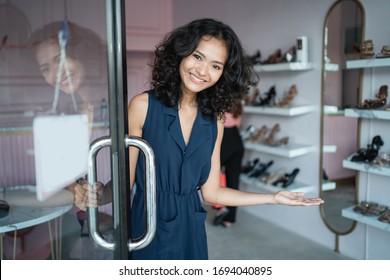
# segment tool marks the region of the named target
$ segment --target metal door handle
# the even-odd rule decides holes
[[[139,137],[127,136],[125,139],[125,147],[132,146],[139,148],[144,155],[145,163],[145,185],[146,199],[146,223],[147,229],[144,235],[140,238],[134,241],[130,239],[128,241],[128,249],[129,251],[141,249],[147,246],[151,242],[154,237],[156,229],[156,180],[154,164],[154,153],[150,146],[146,141]],[[100,232],[98,225],[98,208],[87,208],[89,232],[94,242],[105,249],[114,250],[115,244],[114,242],[110,242],[104,239]],[[111,146],[111,138],[107,137],[102,137],[91,144],[88,160],[88,181],[91,186],[96,183],[96,155],[103,147]],[[113,213],[114,216],[119,214],[117,213]]]

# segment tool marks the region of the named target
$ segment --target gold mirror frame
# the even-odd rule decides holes
[[[320,176],[319,181],[320,193],[320,197],[324,198],[323,182],[324,174],[323,172],[324,168],[324,151],[322,150],[324,145],[324,125],[325,113],[324,109],[325,101],[326,68],[326,64],[328,61],[328,22],[332,12],[336,11],[336,7],[346,2],[352,2],[356,5],[357,9],[360,13],[361,19],[360,34],[360,43],[363,42],[365,25],[365,13],[363,5],[361,4],[359,0],[337,0],[329,9],[324,20],[323,31],[323,40],[322,63],[322,76],[321,99],[321,109],[320,126],[321,130],[320,141]],[[335,251],[339,251],[339,235],[346,235],[353,231],[356,225],[356,222],[351,220],[350,224],[342,230],[337,229],[329,220],[326,215],[325,208],[332,201],[326,201],[326,199],[324,204],[320,206],[321,216],[327,228],[335,234],[336,238],[335,247]],[[359,103],[361,99],[362,71],[358,69],[358,90],[356,100]],[[358,195],[358,173],[355,174],[354,204],[356,204],[358,200],[357,193]],[[357,129],[356,133],[357,149],[359,146],[360,124],[360,120],[357,120]],[[343,66],[339,65],[339,70]],[[339,42],[340,49],[342,44]]]

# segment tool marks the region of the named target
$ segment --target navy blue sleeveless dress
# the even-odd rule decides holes
[[[187,147],[185,143],[181,130],[178,112],[177,108],[169,108],[162,104],[154,95],[153,91],[149,91],[148,107],[147,114],[143,129],[143,137],[151,146],[155,154],[157,194],[157,225],[156,234],[153,240],[147,247],[132,252],[132,259],[208,259],[208,255],[205,225],[206,212],[202,206],[198,191],[208,178],[211,166],[211,158],[217,135],[217,126],[216,121],[204,116],[198,112]],[[137,188],[133,202],[131,220],[132,230],[131,234],[133,239],[141,236],[145,231],[144,178],[144,160],[141,152],[138,159],[135,181]]]

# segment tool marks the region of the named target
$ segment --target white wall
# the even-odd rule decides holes
[[[317,191],[306,195],[311,196],[319,196],[319,160],[321,88],[321,77],[322,35],[325,16],[328,10],[334,1],[330,0],[313,1],[305,0],[294,0],[290,1],[280,0],[200,0],[196,1],[184,0],[174,0],[174,28],[196,18],[211,17],[224,21],[235,30],[249,54],[253,54],[258,48],[265,59],[279,47],[284,52],[294,44],[296,37],[303,35],[309,37],[309,59],[315,65],[314,70],[298,74],[287,73],[261,74],[260,92],[266,92],[271,85],[276,84],[278,95],[286,88],[293,83],[297,84],[299,92],[295,102],[313,104],[319,109],[308,116],[303,116],[293,120],[279,119],[272,119],[262,116],[246,116],[244,126],[250,123],[268,123],[280,121],[283,130],[299,140],[316,145],[316,153],[296,159],[280,160],[283,165],[292,167],[298,165],[301,169],[301,177],[317,186]],[[296,233],[323,245],[333,250],[335,246],[335,236],[326,227],[322,221],[318,207],[308,208],[296,208],[281,206],[259,206],[255,207],[246,207],[246,210]],[[389,233],[377,230],[372,234],[372,238],[376,237],[383,242],[371,240],[366,244],[364,231],[367,227],[359,224],[357,228],[352,234],[340,237],[340,252],[356,259],[390,258],[390,254],[377,247],[383,245],[384,241],[389,238]],[[389,30],[385,23],[390,6],[390,2],[386,0],[378,0],[374,1],[362,0],[366,13],[366,38],[371,38],[380,46],[388,44]],[[267,156],[261,155],[261,160],[268,160]]]

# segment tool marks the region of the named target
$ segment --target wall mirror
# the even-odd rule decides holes
[[[349,207],[357,203],[357,176],[356,171],[345,169],[342,164],[343,160],[358,150],[359,144],[359,118],[344,117],[344,109],[359,104],[362,74],[360,70],[345,69],[346,60],[359,59],[360,45],[364,35],[364,26],[365,18],[363,5],[357,0],[337,0],[330,8],[325,19],[323,29],[322,87],[321,141],[322,151],[320,159],[320,196],[325,200],[325,204],[321,205],[321,215],[327,227],[338,236],[350,233],[356,224],[352,220],[342,217],[342,209]],[[335,244],[338,251],[338,237]]]

